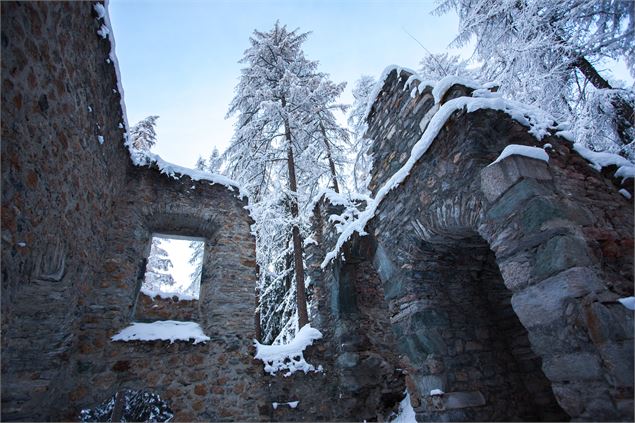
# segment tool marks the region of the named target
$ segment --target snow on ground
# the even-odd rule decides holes
[[[433,396],[439,396],[444,394],[444,392],[440,389],[433,389],[430,391],[430,395]]]
[[[409,393],[406,390],[406,395],[404,399],[400,402],[398,414],[390,423],[416,423],[416,418],[415,412],[411,404],[410,397]]]
[[[175,341],[187,341],[192,339],[194,344],[211,340],[204,333],[198,323],[168,320],[166,321],[157,321],[150,323],[145,323],[135,322],[130,326],[122,330],[111,338],[112,341],[153,341],[158,340],[174,342]]]
[[[630,193],[630,192],[625,189],[620,189],[618,192],[627,199],[631,199],[632,197]]]
[[[518,155],[527,157],[548,162],[549,157],[543,148],[529,146],[523,145],[511,144],[506,146],[496,160],[487,166],[490,166],[504,159],[509,156],[514,155]]]
[[[316,340],[321,339],[322,335],[320,331],[311,327],[310,325],[304,325],[297,333],[294,339],[287,344],[279,345],[263,345],[255,340],[256,352],[255,358],[263,361],[264,365],[264,370],[269,374],[274,375],[279,371],[287,371],[283,376],[287,377],[300,370],[306,373],[311,371],[320,372],[323,370],[321,365],[316,368],[312,365],[306,362],[303,356],[303,351]]]
[[[619,302],[625,307],[630,310],[635,310],[635,297],[631,296],[632,297],[626,297],[618,299]]]

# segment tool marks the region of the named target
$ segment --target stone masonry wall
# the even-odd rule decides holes
[[[633,419],[633,315],[616,300],[633,294],[633,203],[619,194],[615,181],[594,170],[562,139],[549,136],[538,142],[525,128],[501,112],[482,110],[473,113],[455,112],[405,181],[384,199],[368,229],[378,242],[374,263],[382,279],[398,344],[411,361],[408,382],[419,418],[483,420],[513,416],[507,413],[516,407],[514,401],[497,405],[484,376],[470,375],[470,368],[480,368],[482,350],[472,348],[460,369],[452,357],[474,340],[461,335],[439,337],[434,334],[447,334],[452,321],[467,313],[458,308],[449,313],[439,298],[454,298],[442,292],[456,283],[468,290],[476,284],[488,300],[477,308],[493,308],[490,297],[500,296],[501,291],[478,274],[479,266],[492,265],[479,250],[486,246],[495,253],[495,266],[511,296],[511,306],[527,333],[513,336],[515,342],[527,337],[531,346],[530,359],[534,353],[560,407],[570,418],[593,420]],[[370,186],[374,192],[402,165],[430,118],[425,109],[433,107],[426,91],[412,98],[402,87],[409,74],[393,72],[388,78],[370,116],[367,136],[374,139],[375,172]],[[488,167],[506,145],[514,143],[541,147],[548,144],[549,164],[515,155]],[[506,345],[519,370],[527,364],[515,345]],[[449,256],[476,268],[463,276],[454,262],[443,263]],[[430,398],[431,380],[447,393],[440,398]],[[445,99],[469,94],[469,90],[455,85]],[[483,315],[497,322],[496,314],[507,313],[503,305]],[[542,379],[537,372],[532,383],[521,371],[521,388]],[[543,408],[547,397],[529,399],[537,409]],[[508,384],[514,372],[502,373]],[[632,179],[624,184],[632,192]],[[457,282],[448,285],[448,276]]]
[[[150,297],[140,292],[137,298],[134,320],[141,322],[149,322],[161,320],[195,321],[199,319],[198,310],[199,308],[197,300],[179,301],[177,297],[170,298]]]
[[[150,168],[132,168],[124,194],[120,197],[109,242],[110,248],[103,256],[104,265],[97,276],[98,288],[84,306],[84,323],[79,334],[80,344],[76,356],[78,363],[78,386],[71,394],[71,404],[75,406],[75,412],[98,403],[123,388],[152,390],[169,402],[178,421],[207,420],[258,420],[261,366],[253,358],[254,324],[255,243],[250,233],[251,220],[244,209],[246,202],[237,199],[238,192],[204,181],[192,181],[188,176],[175,180]],[[153,342],[110,342],[109,338],[133,321],[140,297],[147,297],[139,292],[153,233],[199,237],[206,239],[199,301],[186,302],[198,307],[192,315],[212,341],[204,344]],[[107,309],[108,320],[101,318]]]
[[[251,221],[237,190],[187,178],[175,179],[161,173],[156,167],[134,167],[123,143],[122,114],[115,72],[109,56],[111,44],[96,33],[104,22],[98,19],[92,2],[2,2],[2,12],[2,420],[77,420],[81,408],[96,406],[123,387],[153,389],[171,404],[178,420],[259,420],[261,368],[253,359],[255,250],[250,228]],[[138,311],[143,314],[143,301],[137,310],[139,291],[152,236],[156,232],[206,238],[200,299],[190,315],[212,340],[204,344],[153,342],[113,343],[109,338],[133,321]]]
[[[94,283],[94,271],[100,264],[117,196],[124,184],[129,163],[128,154],[123,145],[123,130],[118,127],[122,119],[113,66],[107,62],[110,44],[95,33],[100,27],[91,3],[55,2],[1,2],[2,81],[2,420],[44,420],[50,418],[49,410],[57,405],[71,388],[73,380],[67,376],[73,364],[71,354],[77,344],[78,304]]]

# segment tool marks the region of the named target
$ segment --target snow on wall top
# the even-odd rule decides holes
[[[481,84],[455,76],[449,76],[437,82],[423,80],[414,71],[391,64],[384,70],[373,90],[366,109],[366,119],[392,71],[396,71],[399,79],[402,69],[412,74],[405,83],[405,90],[415,81],[420,81],[418,89],[420,94],[426,87],[432,87],[435,104],[440,106],[429,122],[422,135],[412,148],[410,156],[404,165],[391,176],[377,192],[375,198],[371,198],[365,210],[356,214],[352,219],[339,220],[336,226],[339,236],[333,249],[327,253],[321,265],[323,269],[338,255],[341,248],[355,232],[362,236],[366,235],[365,228],[367,224],[375,215],[376,210],[389,192],[399,186],[407,177],[419,159],[423,156],[448,120],[456,111],[465,110],[468,114],[483,109],[502,111],[527,128],[529,133],[539,140],[548,135],[565,136],[569,126],[562,124],[558,125],[553,117],[541,109],[512,100],[503,98],[500,94],[492,91],[494,83]],[[576,143],[573,148],[599,170],[604,166],[613,165],[620,166],[614,176],[625,179],[635,177],[635,168],[631,162],[617,155],[608,153],[595,153]],[[470,96],[464,96],[452,99],[441,105],[440,102],[449,88],[456,84],[463,85],[474,90]],[[525,149],[513,148],[506,153],[513,154],[527,154],[544,161],[546,153]],[[330,221],[336,220],[331,216]]]
[[[154,341],[158,340],[165,341],[172,343],[176,341],[186,341],[193,340],[193,344],[209,341],[211,339],[204,334],[202,329],[198,323],[168,320],[166,321],[157,321],[150,323],[145,323],[135,322],[122,330],[111,338],[112,341],[121,341],[125,342],[132,341]]]
[[[120,95],[120,103],[122,114],[122,125],[125,131],[124,136],[124,144],[128,147],[133,164],[140,166],[150,166],[155,163],[161,172],[173,178],[178,179],[183,175],[188,176],[195,181],[204,180],[216,184],[225,186],[228,190],[233,191],[237,189],[238,193],[241,198],[246,196],[238,183],[224,176],[205,172],[173,164],[166,161],[156,154],[145,152],[140,152],[134,149],[128,135],[130,131],[125,102],[121,74],[116,52],[116,44],[109,14],[109,0],[104,0],[104,5],[98,2],[93,5],[98,21],[103,20],[103,24],[97,32],[98,35],[103,38],[108,38],[111,47],[108,60],[114,68],[116,76],[117,86],[117,91]]]

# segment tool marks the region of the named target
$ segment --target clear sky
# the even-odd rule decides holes
[[[241,69],[240,60],[254,29],[269,31],[277,20],[291,28],[311,32],[304,49],[307,58],[321,62],[320,70],[329,73],[335,82],[349,82],[342,101],[349,104],[352,100],[351,87],[363,73],[377,77],[387,65],[395,64],[416,69],[425,51],[408,33],[432,52],[443,52],[458,32],[458,20],[454,12],[439,17],[431,15],[436,3],[430,0],[290,0],[111,0],[109,8],[115,40],[130,125],[149,115],[160,115],[157,125],[158,145],[153,149],[166,160],[192,168],[199,154],[207,157],[214,147],[225,150],[233,131],[233,119],[224,119]],[[467,56],[470,49],[453,52]]]

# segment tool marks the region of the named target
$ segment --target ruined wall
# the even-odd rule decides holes
[[[270,402],[300,401],[296,409],[283,406],[271,411],[267,418],[274,421],[387,421],[396,411],[405,391],[404,377],[396,351],[396,342],[392,331],[387,307],[385,303],[381,280],[369,261],[373,254],[375,246],[370,238],[359,239],[349,247],[333,269],[324,272],[320,266],[328,247],[338,235],[330,225],[325,225],[330,215],[341,213],[343,208],[332,206],[328,200],[322,199],[315,207],[312,222],[316,244],[310,244],[305,249],[309,287],[312,292],[310,315],[311,326],[321,331],[323,338],[307,349],[304,355],[308,362],[324,369],[322,373],[295,374],[287,378],[281,375],[266,378],[271,382],[267,385],[266,392]]]
[[[633,293],[633,204],[618,193],[616,182],[594,170],[561,138],[547,137],[538,142],[525,128],[500,111],[480,110],[473,113],[455,112],[404,182],[384,199],[369,227],[379,245],[374,264],[382,278],[399,347],[410,361],[408,382],[418,416],[424,419],[481,420],[520,418],[545,418],[560,412],[552,400],[571,418],[597,420],[632,419],[633,399],[633,314],[616,301]],[[430,118],[426,111],[434,107],[429,88],[412,98],[402,86],[410,74],[392,71],[371,113],[367,135],[374,140],[375,171],[370,188],[375,192],[404,163]],[[508,143],[543,147],[548,143],[549,164],[515,155],[488,167]],[[509,300],[520,323],[507,340],[490,338],[502,329],[500,315],[509,314]],[[469,90],[455,85],[445,99],[469,94]],[[509,414],[522,409],[548,411],[545,416]],[[441,397],[431,398],[429,390],[439,388],[447,393]],[[523,390],[544,392],[539,398],[523,395]],[[507,369],[489,365],[497,361],[510,363]],[[553,396],[544,388],[545,378],[550,382]],[[531,369],[540,361],[543,375]],[[504,386],[509,398],[498,395]],[[632,192],[632,179],[624,185]],[[510,293],[503,296],[501,282]]]
[[[125,182],[129,159],[122,142],[124,132],[118,126],[122,119],[113,66],[106,62],[111,45],[96,34],[99,25],[90,3],[52,2],[1,2],[2,80],[2,420],[25,419],[40,420],[49,418],[48,411],[69,391],[73,381],[66,376],[72,364],[71,353],[77,344],[78,303],[91,288],[95,271],[101,263],[101,254],[107,247],[108,222],[113,216],[113,205]]]
[[[206,420],[257,420],[260,365],[253,358],[254,320],[255,243],[250,233],[251,220],[244,209],[246,202],[238,200],[236,188],[233,193],[221,185],[213,185],[207,181],[192,181],[188,176],[175,180],[150,168],[132,168],[127,185],[117,205],[117,215],[111,223],[113,228],[109,241],[110,249],[103,254],[104,265],[97,277],[99,287],[85,306],[79,349],[77,356],[79,385],[70,395],[76,410],[96,404],[123,388],[150,389],[169,402],[179,421]],[[211,340],[205,344],[154,342],[108,342],[109,338],[133,321],[138,312],[135,308],[145,295],[138,292],[142,282],[144,261],[148,254],[153,233],[199,237],[206,239],[199,301],[173,303],[174,307],[184,306],[186,312],[196,305],[193,316]],[[168,319],[177,320],[182,311],[177,311]],[[109,319],[102,318],[105,309]]]
[[[109,56],[111,44],[96,33],[104,21],[98,19],[91,2],[2,2],[2,335],[2,420],[76,420],[81,408],[96,406],[122,388],[153,389],[171,404],[178,420],[259,420],[256,400],[261,366],[253,361],[255,250],[245,198],[239,198],[238,190],[184,177],[177,179],[160,173],[157,167],[134,167],[123,144],[122,113],[114,68]],[[206,238],[200,299],[191,314],[211,340],[205,344],[155,342],[113,343],[109,338],[135,319],[140,285],[154,232]],[[172,318],[186,317],[184,310],[176,312]]]

